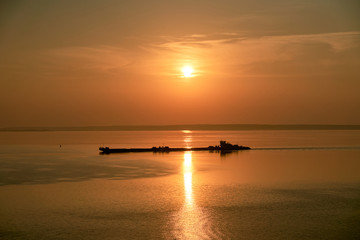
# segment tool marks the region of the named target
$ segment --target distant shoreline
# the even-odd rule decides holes
[[[74,127],[6,127],[0,128],[0,132],[35,132],[58,131],[167,131],[190,130],[194,131],[198,130],[215,131],[226,131],[249,130],[360,130],[360,125],[337,125],[307,124],[292,124],[245,124],[185,124],[183,125],[133,125],[111,126],[96,126]]]

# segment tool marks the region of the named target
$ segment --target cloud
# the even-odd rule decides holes
[[[53,67],[61,71],[65,68],[77,71],[88,71],[109,74],[122,72],[126,71],[133,74],[164,77],[179,77],[179,70],[185,65],[192,65],[196,70],[196,75],[209,77],[214,76],[220,76],[234,78],[238,77],[275,76],[288,76],[312,74],[332,74],[332,67],[338,65],[350,65],[360,61],[358,51],[360,40],[360,32],[345,32],[314,34],[290,35],[271,35],[259,37],[248,37],[245,33],[229,32],[210,34],[195,34],[179,37],[162,36],[152,43],[142,44],[130,49],[112,46],[75,47],[52,49],[45,53]]]
[[[360,58],[356,53],[351,53],[351,49],[356,50],[360,45],[360,32],[339,32],[335,33],[310,34],[294,35],[272,35],[260,37],[249,37],[240,33],[219,33],[211,35],[193,35],[175,38],[171,38],[163,37],[161,42],[146,46],[146,50],[165,59],[172,60],[172,62],[179,62],[182,58],[184,62],[196,62],[199,68],[203,68],[203,73],[207,72],[212,74],[227,75],[241,74],[241,76],[287,75],[302,75],[307,73],[303,71],[312,64],[314,66],[310,68],[314,71],[318,70],[322,74],[326,74],[326,71],[331,72],[331,68],[325,69],[327,67],[338,64],[350,64],[356,60],[359,62]],[[302,71],[301,66],[306,66]],[[273,71],[270,71],[273,65],[274,67]],[[282,64],[284,68],[279,67]]]

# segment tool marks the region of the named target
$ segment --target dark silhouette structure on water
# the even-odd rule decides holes
[[[120,148],[116,149],[107,147],[100,147],[99,149],[102,153],[106,154],[115,153],[138,152],[165,152],[186,151],[213,151],[226,152],[242,150],[247,150],[251,149],[250,147],[235,145],[233,145],[225,141],[220,141],[220,145],[206,147],[194,148],[171,148],[168,146],[163,146],[148,148]]]

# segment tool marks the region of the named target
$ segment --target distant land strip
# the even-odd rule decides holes
[[[72,127],[6,127],[0,128],[0,132],[24,132],[29,131],[33,132],[52,131],[164,131],[187,130],[206,130],[215,131],[250,130],[360,130],[360,125],[328,125],[314,124],[292,125],[290,124],[286,125],[276,124],[278,125],[264,124],[189,124],[187,125],[133,125],[111,126],[94,126]]]

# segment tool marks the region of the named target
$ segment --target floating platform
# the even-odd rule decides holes
[[[148,148],[119,148],[99,147],[100,151],[105,154],[115,153],[119,153],[140,152],[169,152],[190,151],[213,151],[226,152],[244,150],[249,150],[252,148],[245,146],[233,145],[225,141],[220,141],[220,145],[206,147],[194,148],[171,148],[167,146],[163,146]]]

